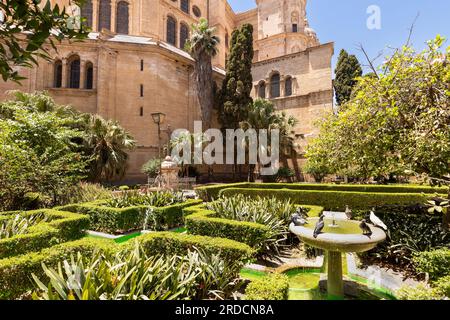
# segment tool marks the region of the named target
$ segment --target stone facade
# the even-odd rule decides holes
[[[32,69],[23,69],[22,74],[28,78],[20,86],[9,82],[0,82],[0,99],[6,99],[8,90],[17,89],[26,91],[47,90],[59,104],[72,105],[82,112],[97,113],[104,117],[118,120],[138,141],[138,149],[131,153],[127,180],[141,181],[145,178],[139,170],[146,161],[158,155],[158,138],[156,126],[151,117],[152,112],[163,112],[167,115],[162,134],[162,144],[167,143],[170,131],[181,127],[192,131],[194,120],[200,120],[200,112],[193,85],[193,59],[182,48],[191,24],[203,17],[208,19],[220,38],[219,53],[214,59],[215,78],[218,83],[222,80],[232,31],[246,22],[254,26],[254,40],[255,56],[253,69],[254,87],[252,94],[254,98],[262,96],[273,101],[277,108],[298,118],[299,124],[296,130],[300,155],[308,139],[316,134],[315,121],[325,113],[331,112],[333,102],[331,60],[333,53],[333,43],[320,45],[315,33],[309,26],[306,16],[306,0],[257,0],[257,8],[241,13],[234,13],[226,0],[88,0],[83,8],[69,7],[69,0],[52,0],[51,2],[67,7],[69,12],[86,18],[92,29],[89,39],[82,42],[64,42],[59,45],[53,61],[39,61],[39,66]],[[297,166],[297,161],[291,161],[292,165]],[[222,165],[219,170],[225,170]]]

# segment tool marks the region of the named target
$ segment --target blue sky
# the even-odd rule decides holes
[[[413,45],[418,49],[424,49],[426,41],[440,34],[448,38],[450,37],[450,0],[444,0],[314,0],[308,0],[307,14],[311,27],[316,30],[321,43],[335,41],[335,55],[333,65],[335,65],[339,51],[343,48],[352,53],[357,55],[360,61],[365,65],[365,59],[363,55],[357,48],[359,42],[363,45],[371,57],[376,57],[380,51],[388,46],[399,47],[406,42],[409,33],[409,29],[419,12],[412,39]],[[365,12],[370,5],[377,5],[381,10],[381,30],[369,30],[366,25],[369,15]],[[244,11],[255,7],[255,0],[228,0],[236,12]],[[384,55],[388,54],[390,50],[384,50]],[[383,59],[377,60],[380,64]],[[450,45],[450,41],[445,45]]]

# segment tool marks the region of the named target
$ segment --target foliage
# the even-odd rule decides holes
[[[450,242],[450,233],[442,230],[439,218],[428,214],[424,208],[416,210],[416,208],[405,206],[393,207],[385,206],[376,208],[376,215],[388,226],[389,232],[389,238],[384,242],[379,244],[375,249],[363,254],[363,257],[367,255],[389,263],[403,270],[425,272],[418,268],[414,268],[416,259],[422,255],[424,251],[429,251],[438,248],[448,246]],[[433,260],[430,254],[430,259],[426,258],[419,260],[423,262],[428,261],[432,266]],[[358,218],[364,217],[364,215],[360,215]],[[366,210],[365,215],[369,214]]]
[[[234,30],[231,37],[231,46],[226,68],[226,76],[222,83],[222,88],[218,93],[219,121],[223,129],[235,129],[239,128],[241,122],[247,119],[247,112],[253,101],[250,95],[253,87],[253,80],[251,71],[254,52],[253,47],[253,26],[250,24],[244,24],[241,28]]]
[[[397,299],[402,300],[442,300],[445,298],[441,291],[430,287],[423,284],[420,284],[416,287],[405,286],[396,291],[396,295]]]
[[[14,100],[3,102],[0,106],[0,166],[2,170],[0,174],[0,209],[7,210],[21,208],[24,196],[29,192],[38,192],[45,196],[50,196],[54,204],[57,202],[59,197],[66,192],[68,187],[79,181],[84,175],[86,164],[86,157],[77,152],[78,145],[74,141],[82,136],[82,132],[76,128],[77,121],[69,116],[70,112],[68,109],[55,105],[52,99],[46,94],[25,94],[16,92]]]
[[[87,38],[88,31],[84,21],[75,21],[66,10],[65,8],[60,9],[57,4],[52,8],[51,2],[47,1],[46,5],[42,6],[40,0],[31,2],[19,0],[5,0],[0,3],[0,10],[5,14],[5,21],[1,21],[0,36],[2,42],[0,45],[0,73],[4,81],[11,80],[19,83],[24,78],[16,71],[17,67],[32,67],[33,64],[38,66],[38,59],[43,58],[49,60],[51,59],[49,49],[47,45],[48,42],[56,52],[55,41],[61,42],[64,39],[80,40]],[[81,1],[75,0],[74,3],[80,5]]]
[[[450,120],[450,90],[448,86],[450,75],[450,65],[449,61],[450,47],[442,54],[444,39],[438,35],[434,40],[428,42],[428,49],[418,53],[410,47],[399,48],[382,66],[378,74],[371,77],[360,78],[351,99],[341,107],[338,115],[329,115],[321,124],[320,134],[307,148],[307,155],[309,166],[320,165],[315,170],[323,171],[324,166],[328,172],[367,180],[371,177],[407,176],[424,174],[438,178],[449,174],[450,162],[450,134],[449,130]]]
[[[85,235],[85,231],[88,227],[89,221],[87,216],[66,212],[48,209],[24,212],[0,213],[0,226],[4,225],[5,234],[10,236],[0,238],[0,259],[7,257],[23,254],[51,246],[61,242],[77,239]]]
[[[158,176],[160,168],[161,162],[161,160],[156,158],[150,160],[146,163],[143,165],[142,170],[143,173],[147,174],[147,176],[151,178],[155,178]]]
[[[25,217],[19,214],[15,214],[15,215],[6,220],[0,220],[0,240],[12,237],[16,235],[25,234],[29,227],[46,221],[47,217],[43,214],[39,214],[32,216],[27,216]]]
[[[195,85],[202,115],[202,119],[205,125],[210,126],[212,111],[214,103],[214,87],[213,78],[212,59],[217,53],[217,47],[220,41],[220,40],[215,34],[215,28],[211,27],[206,19],[201,18],[198,24],[193,24],[192,27],[191,37],[186,43],[185,47],[195,60],[194,68],[195,78]]]
[[[245,300],[287,300],[289,291],[289,279],[286,275],[274,273],[259,279],[255,280],[250,283],[246,289],[245,294]]]
[[[76,212],[88,215],[90,223],[90,229],[95,231],[118,234],[142,229],[146,218],[146,213],[149,208],[148,205],[133,206],[121,208],[105,207],[105,201],[98,201],[96,202],[68,205],[60,208],[60,210],[64,210],[72,212]],[[160,231],[178,227],[183,224],[183,208],[198,204],[202,201],[194,200],[187,200],[187,201],[163,207],[152,207],[152,218],[148,219],[147,230]]]
[[[163,191],[142,193],[141,191],[129,191],[123,192],[118,195],[114,196],[105,203],[105,206],[115,208],[123,208],[137,206],[145,206],[160,207],[164,207],[184,202],[186,200],[182,192],[175,192]]]
[[[321,206],[328,210],[339,210],[343,212],[348,204],[353,209],[371,209],[369,208],[385,205],[413,205],[423,203],[425,196],[420,193],[394,193],[372,192],[336,191],[314,190],[292,189],[287,188],[285,189],[263,189],[264,188],[225,188],[218,193],[222,196],[229,197],[240,194],[250,197],[272,197],[282,201],[289,200],[294,204],[309,205],[316,205]]]
[[[446,276],[439,279],[432,284],[435,289],[436,290],[448,299],[450,298],[450,276]]]
[[[277,181],[279,181],[288,180],[293,178],[295,174],[293,170],[289,168],[285,167],[281,167],[278,171],[277,176]]]
[[[258,197],[254,199],[247,198],[243,195],[237,195],[229,198],[224,197],[206,205],[207,208],[215,213],[215,217],[243,222],[249,222],[261,225],[265,227],[265,233],[258,235],[260,237],[252,240],[260,240],[252,245],[257,247],[260,254],[279,254],[279,249],[283,246],[289,232],[288,226],[291,215],[296,211],[296,207],[292,205],[289,200],[283,201],[279,201],[274,198],[262,198]]]
[[[85,152],[91,157],[91,161],[89,165],[89,179],[92,181],[110,180],[117,177],[122,178],[125,174],[127,166],[128,155],[127,151],[131,150],[135,147],[136,143],[132,136],[114,120],[106,120],[97,115],[85,115],[84,140],[84,144]]]
[[[93,201],[110,199],[113,195],[111,191],[103,187],[102,185],[85,182],[79,182],[79,183],[69,188],[69,190],[66,194],[61,196],[60,204],[64,205],[67,204],[80,203],[91,202]]]
[[[442,277],[450,276],[450,247],[446,248],[430,251],[420,252],[416,253],[413,258],[413,262],[416,269],[419,272],[428,273],[430,280],[435,281]],[[450,242],[450,235],[448,238],[448,242]]]
[[[353,89],[357,83],[357,79],[362,76],[362,69],[360,63],[355,55],[349,55],[346,50],[342,49],[339,55],[337,65],[335,71],[334,90],[335,88],[336,102],[338,106],[339,106],[350,100]]]
[[[258,134],[260,130],[268,130],[269,138],[270,139],[271,130],[279,130],[279,135],[280,141],[278,146],[280,149],[280,156],[285,158],[295,153],[295,147],[293,133],[294,133],[293,128],[297,125],[298,121],[295,117],[289,116],[284,112],[277,112],[272,102],[261,99],[257,99],[249,107],[247,118],[239,124],[243,130],[254,129]],[[255,165],[249,165],[249,182],[254,182],[254,173]],[[261,145],[258,140],[257,145]]]

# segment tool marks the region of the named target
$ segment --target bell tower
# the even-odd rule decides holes
[[[320,45],[314,30],[310,28],[307,18],[306,11],[307,0],[256,0],[257,5],[258,25],[258,39],[256,45],[256,50],[258,54],[258,61],[274,58],[306,50],[307,48]]]

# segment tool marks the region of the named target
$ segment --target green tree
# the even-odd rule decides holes
[[[280,133],[280,145],[279,145],[281,157],[290,157],[295,148],[293,135],[293,129],[298,122],[294,117],[288,116],[283,112],[276,112],[274,105],[269,100],[257,99],[250,106],[246,120],[240,123],[240,127],[245,130],[254,129],[258,132],[263,129],[269,131],[278,129]],[[254,173],[256,165],[248,165],[248,181],[252,182],[255,180]]]
[[[195,80],[196,78],[195,84],[197,95],[201,109],[203,122],[209,128],[211,124],[211,117],[214,104],[214,88],[212,64],[212,59],[217,53],[217,47],[219,43],[219,39],[215,34],[215,28],[210,28],[207,19],[201,18],[198,24],[192,24],[192,34],[190,38],[186,43],[186,48],[195,60],[194,68]]]
[[[343,48],[340,53],[335,71],[335,76],[334,85],[336,100],[337,105],[339,106],[350,100],[353,89],[357,83],[357,79],[362,76],[362,69],[360,64],[358,60],[355,55],[350,55]]]
[[[380,67],[377,76],[361,78],[350,100],[344,104],[337,115],[331,115],[322,122],[319,137],[310,144],[307,151],[309,165],[319,164],[331,173],[358,177],[364,180],[374,177],[425,175],[437,178],[442,178],[450,174],[450,87],[450,64],[449,60],[450,48],[444,49],[445,38],[438,36],[433,40],[428,42],[428,48],[421,52],[417,52],[412,48],[407,46],[398,50]]]
[[[43,5],[41,0],[25,1],[27,0],[4,0],[0,2],[0,10],[4,15],[4,20],[0,28],[0,73],[4,81],[11,80],[17,82],[24,79],[17,71],[15,67],[31,67],[38,64],[38,58],[50,59],[49,50],[47,44],[51,47],[56,50],[55,41],[59,42],[65,39],[80,40],[86,38],[88,33],[84,21],[76,21],[76,17],[70,17],[65,8],[60,9],[57,4],[52,8],[50,1]],[[74,4],[81,5],[84,0],[75,0]]]
[[[38,192],[51,198],[55,204],[68,187],[81,180],[85,174],[85,170],[87,163],[87,158],[77,152],[79,146],[74,142],[82,136],[82,132],[74,127],[74,119],[58,115],[59,109],[54,107],[46,95],[35,95],[17,94],[15,100],[5,102],[0,105],[0,165],[2,169],[0,173],[0,210],[20,209],[26,193],[31,192]],[[29,100],[34,100],[34,105],[27,104]]]
[[[223,128],[232,129],[239,128],[239,123],[245,120],[247,115],[248,110],[253,101],[250,95],[253,84],[253,80],[251,70],[254,53],[253,48],[253,26],[250,24],[244,24],[241,28],[236,30],[232,33],[230,54],[227,62],[226,75],[223,81],[221,90],[219,93],[219,120]]]
[[[84,132],[85,153],[90,157],[91,161],[89,165],[89,180],[96,182],[104,180],[110,180],[116,178],[122,178],[125,174],[127,166],[128,154],[127,152],[131,150],[135,147],[136,143],[132,136],[123,128],[119,125],[118,121],[106,120],[97,115],[85,115],[86,122]]]

